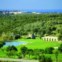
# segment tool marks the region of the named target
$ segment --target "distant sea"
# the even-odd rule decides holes
[[[24,9],[20,10],[15,9],[17,10],[14,9],[10,10],[11,9],[3,10],[0,9],[0,11],[17,11],[26,12],[30,12],[28,13],[34,12],[45,13],[62,13],[62,9],[55,9],[47,10],[49,9],[43,10],[44,9],[40,10],[36,10],[38,9],[32,10],[34,9],[30,10],[32,9],[28,9],[22,10]]]
[[[37,12],[44,13],[48,13],[53,12],[62,13],[62,9],[60,10],[61,9],[57,10],[24,10],[22,11],[31,12]]]

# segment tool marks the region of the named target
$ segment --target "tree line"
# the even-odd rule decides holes
[[[52,13],[42,14],[35,14],[28,13],[24,14],[16,14],[18,15],[11,14],[7,14],[3,15],[5,14],[0,14],[0,35],[1,37],[3,33],[3,35],[7,34],[5,35],[12,38],[12,35],[17,35],[18,34],[22,35],[26,35],[29,33],[27,32],[33,33],[37,34],[36,35],[41,37],[45,35],[49,35],[58,36],[59,39],[62,40],[62,23],[61,25],[62,21],[62,14],[58,13],[60,14],[56,13],[54,13],[50,14]]]

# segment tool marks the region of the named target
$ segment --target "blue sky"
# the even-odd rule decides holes
[[[17,10],[27,10],[25,9],[34,10],[44,10],[49,9],[47,10],[56,9],[54,10],[60,9],[61,11],[62,7],[62,0],[0,0],[0,9],[5,10],[9,9],[10,10],[14,10],[12,9]]]

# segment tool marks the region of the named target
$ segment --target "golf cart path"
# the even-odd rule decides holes
[[[9,61],[13,62],[11,61],[18,62],[38,62],[38,60],[28,60],[22,59],[18,59],[6,58],[0,58],[0,61]]]

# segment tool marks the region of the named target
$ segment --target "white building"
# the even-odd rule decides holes
[[[44,40],[47,41],[58,41],[58,37],[52,36],[46,36],[41,38]]]
[[[32,38],[32,34],[29,33],[27,37]]]
[[[14,15],[18,14],[21,14],[23,12],[19,11],[0,11],[0,13],[5,14],[16,14]]]
[[[18,14],[21,14],[23,12],[12,11],[14,12],[9,12],[9,14],[16,14],[14,15]]]

